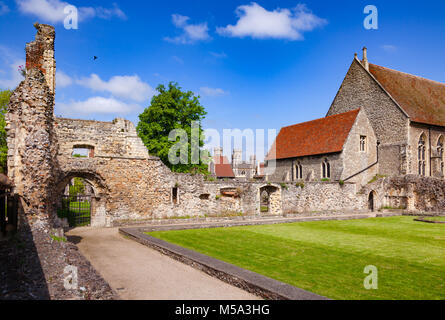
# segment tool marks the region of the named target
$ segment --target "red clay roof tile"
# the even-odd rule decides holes
[[[275,141],[266,159],[268,160],[293,158],[306,156],[326,154],[341,152],[348,136],[360,110],[360,108],[349,112],[294,125],[288,127],[282,128]]]
[[[215,173],[218,178],[235,178],[234,172],[233,171],[231,165],[228,160],[226,156],[222,156],[218,157],[213,157],[213,159],[215,166]]]
[[[445,126],[445,84],[383,67],[377,65],[369,64],[369,71],[385,89],[397,102],[404,111],[408,114],[412,121],[427,124],[441,126]]]

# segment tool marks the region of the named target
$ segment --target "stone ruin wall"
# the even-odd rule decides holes
[[[58,137],[59,147],[59,151],[58,156],[62,159],[71,157],[75,147],[92,147],[94,150],[94,157],[101,158],[111,158],[145,159],[149,158],[148,150],[138,136],[135,127],[132,122],[119,118],[116,119],[112,122],[56,118],[55,123],[55,129]]]
[[[377,208],[383,208],[402,209],[414,213],[443,213],[445,206],[445,181],[439,178],[425,177],[414,175],[408,175],[404,176],[383,178],[365,187],[361,192],[368,195],[371,191],[375,191],[377,195]]]
[[[109,122],[54,118],[55,69],[54,48],[54,27],[36,24],[37,32],[36,40],[27,45],[27,77],[13,93],[7,116],[9,153],[8,160],[9,175],[16,185],[15,190],[22,198],[24,216],[36,217],[54,224],[57,220],[56,211],[67,183],[74,177],[82,177],[92,185],[94,192],[92,203],[92,226],[110,226],[117,222],[183,216],[211,216],[249,214],[260,214],[260,189],[269,186],[279,191],[270,196],[274,214],[324,210],[340,210],[345,207],[352,208],[355,189],[349,186],[342,188],[337,184],[316,184],[308,183],[306,188],[276,184],[266,184],[258,182],[208,181],[201,175],[179,174],[173,173],[157,158],[151,157],[136,132],[134,125],[127,120],[119,119]],[[73,149],[82,147],[95,150],[86,158],[73,158]],[[178,201],[172,201],[172,188],[178,189]]]
[[[260,189],[270,185],[280,191],[270,198],[275,200],[274,205],[279,208],[273,211],[278,214],[316,211],[355,210],[362,209],[363,202],[357,201],[355,184],[348,184],[341,186],[337,183],[309,183],[303,188],[288,184],[270,184],[261,182],[221,181],[207,181],[203,175],[181,174],[171,172],[158,158],[150,156],[136,133],[134,126],[131,122],[118,119],[112,122],[104,122],[62,119],[56,119],[55,127],[59,145],[58,161],[59,171],[57,186],[58,194],[62,193],[66,184],[72,177],[82,177],[92,184],[94,193],[92,226],[109,226],[127,221],[181,217],[212,216],[255,215],[260,215]],[[94,157],[88,158],[76,158],[72,156],[73,148],[79,146],[95,146]],[[178,188],[178,202],[173,201],[173,188]]]
[[[55,54],[54,48],[55,40],[55,29],[51,26],[37,23],[34,25],[37,30],[35,41],[31,42],[26,45],[26,70],[36,69],[40,70],[43,74],[49,90],[53,94],[55,94],[56,78],[56,62],[54,58]]]
[[[362,194],[358,193],[357,186],[355,183],[346,183],[342,186],[337,182],[306,182],[302,186],[294,184],[286,186],[283,191],[283,213],[288,214],[299,214],[317,212],[363,212],[367,211],[367,198]]]
[[[49,225],[54,223],[53,216],[49,213],[54,212],[54,192],[53,188],[56,177],[57,167],[56,157],[58,145],[53,126],[54,98],[53,90],[54,84],[55,60],[53,63],[47,58],[54,55],[54,28],[49,26],[36,24],[37,33],[36,40],[26,46],[27,67],[25,80],[21,82],[12,94],[5,119],[7,124],[8,162],[8,175],[15,185],[15,191],[21,198],[19,212],[19,224],[28,223],[28,224]]]
[[[13,93],[6,117],[9,149],[8,160],[8,172],[15,185],[15,192],[22,196],[22,215],[33,220],[57,223],[56,210],[61,202],[60,198],[67,183],[74,177],[83,177],[92,185],[94,192],[92,203],[92,226],[111,226],[118,223],[157,218],[234,215],[260,215],[260,192],[264,187],[276,190],[271,197],[274,214],[293,214],[324,211],[366,211],[368,192],[376,191],[381,206],[388,204],[406,204],[407,209],[426,211],[438,210],[445,206],[445,182],[441,180],[417,180],[411,177],[385,179],[366,186],[361,190],[353,183],[340,184],[332,182],[306,182],[304,186],[291,183],[277,183],[226,181],[206,181],[204,176],[172,173],[158,158],[150,156],[131,122],[121,119],[107,122],[54,118],[54,95],[51,89],[53,83],[52,68],[56,63],[47,60],[49,52],[53,53],[47,33],[52,34],[52,29],[47,26],[36,25],[38,31],[37,44],[27,46],[27,58],[34,63],[29,63],[26,78]],[[89,158],[73,158],[73,150],[77,147],[93,147],[94,151]],[[173,187],[178,189],[178,201],[173,201]],[[48,50],[30,50],[35,47]],[[52,70],[48,74],[45,65]]]

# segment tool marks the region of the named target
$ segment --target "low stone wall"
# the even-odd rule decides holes
[[[367,201],[365,196],[361,194],[357,194],[357,185],[353,183],[346,183],[342,186],[337,182],[307,182],[303,185],[285,185],[283,192],[283,213],[287,214],[291,213],[295,213],[333,211],[345,211],[350,212],[354,211],[358,212],[367,211]]]
[[[362,191],[363,194],[368,194],[373,190],[377,196],[378,208],[385,208],[404,209],[409,212],[445,212],[445,180],[436,178],[427,177],[423,177],[415,175],[409,175],[401,177],[394,177],[384,178],[377,181],[364,187]]]
[[[69,158],[61,155],[58,160],[60,166],[59,179],[57,185],[58,191],[61,195],[67,182],[74,177],[82,177],[92,185],[94,192],[92,207],[92,225],[96,227],[130,223],[140,220],[202,217],[225,217],[294,214],[323,211],[361,211],[366,209],[366,197],[357,193],[355,184],[349,183],[342,185],[332,182],[309,182],[302,186],[293,184],[279,183],[228,181],[206,181],[203,175],[179,174],[173,173],[157,158],[140,159],[124,158]],[[270,191],[270,212],[261,213],[261,193],[264,189]],[[174,199],[174,189],[178,198]]]

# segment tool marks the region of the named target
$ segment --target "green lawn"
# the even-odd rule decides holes
[[[413,217],[393,217],[361,220],[309,222],[290,224],[175,231],[157,232],[147,233],[153,236],[185,247],[312,292],[334,299],[445,299],[445,225],[415,222]],[[378,268],[379,275],[378,290],[365,290],[363,283],[365,278],[364,267],[372,264]]]

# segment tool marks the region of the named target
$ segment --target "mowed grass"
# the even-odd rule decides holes
[[[393,217],[361,220],[343,221],[326,221],[276,225],[253,226],[226,228],[157,232],[147,233],[152,236],[190,249],[312,292],[334,299],[397,299],[406,300],[425,299],[430,300],[445,299],[445,225],[415,222],[413,217]],[[365,269],[369,264],[378,267],[378,290],[368,290],[364,289]]]

